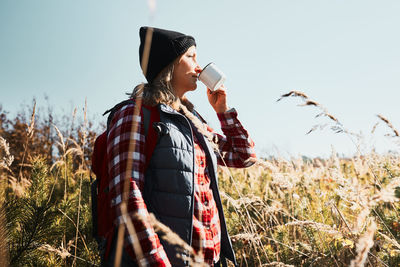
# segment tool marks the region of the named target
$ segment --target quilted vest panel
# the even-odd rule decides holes
[[[220,216],[221,230],[221,254],[236,263],[231,243],[228,235],[216,178],[217,162],[216,157],[209,143],[192,125],[187,118],[174,110],[168,106],[160,104],[160,108],[159,137],[147,170],[145,174],[145,182],[144,199],[149,211],[153,213],[159,221],[166,225],[173,231],[179,235],[186,243],[191,244],[192,232],[194,196],[194,169],[195,167],[192,129],[206,153],[213,194],[217,205]],[[188,255],[188,252],[174,246],[163,239],[163,235],[159,234],[160,240],[165,250],[170,261],[173,266],[188,266],[188,262],[176,256],[178,250],[182,256]]]

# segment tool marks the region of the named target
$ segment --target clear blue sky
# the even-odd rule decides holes
[[[260,155],[280,154],[286,157],[290,155],[328,156],[333,145],[338,153],[352,154],[356,149],[346,135],[334,134],[327,130],[304,135],[312,126],[328,120],[315,118],[316,110],[310,107],[299,107],[300,99],[287,99],[281,102],[276,102],[280,95],[293,90],[302,91],[323,105],[351,131],[365,134],[363,150],[374,146],[381,152],[387,149],[400,150],[383,134],[391,132],[381,123],[374,136],[370,136],[371,129],[378,120],[375,115],[379,113],[389,118],[396,128],[400,129],[400,33],[400,1],[341,0],[276,1],[185,1],[179,0],[155,1],[155,10],[149,9],[149,1],[63,0],[0,0],[0,103],[4,109],[15,112],[22,103],[28,103],[35,95],[39,105],[45,105],[44,94],[48,95],[51,103],[56,109],[70,112],[72,105],[81,109],[87,96],[90,117],[100,117],[102,112],[120,100],[137,84],[144,81],[139,65],[138,54],[139,39],[138,32],[140,26],[149,25],[183,32],[196,37],[200,66],[214,61],[226,74],[229,104],[237,109],[241,120],[253,137]],[[188,96],[214,128],[219,128],[216,117],[206,99],[204,86],[199,84],[197,91]]]

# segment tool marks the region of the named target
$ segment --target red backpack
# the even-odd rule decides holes
[[[92,234],[98,243],[100,252],[105,249],[105,258],[107,258],[114,233],[114,227],[113,218],[115,218],[115,209],[110,209],[111,197],[108,193],[108,187],[110,180],[108,166],[107,143],[107,137],[111,121],[115,113],[122,107],[126,105],[135,103],[135,99],[128,99],[116,105],[111,109],[107,110],[103,115],[110,113],[107,120],[107,130],[97,137],[95,141],[92,157],[92,170],[96,176],[96,178],[91,186],[92,212]],[[160,122],[160,113],[157,107],[153,107],[142,105],[143,117],[146,138],[145,141],[145,154],[146,158],[145,169],[147,168],[149,162],[157,142],[158,135],[154,128],[154,123]]]

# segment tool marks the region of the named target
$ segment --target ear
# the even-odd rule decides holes
[[[183,54],[177,57],[174,61],[174,67],[176,67],[182,60],[185,54],[184,52]]]

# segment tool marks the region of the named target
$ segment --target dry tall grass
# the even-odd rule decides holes
[[[358,154],[350,158],[339,158],[334,150],[330,158],[294,158],[290,159],[276,158],[260,160],[251,168],[242,170],[230,169],[223,167],[219,168],[219,183],[229,229],[240,266],[397,266],[400,262],[400,230],[399,215],[400,155],[396,153],[379,154],[372,151],[367,154]],[[1,201],[3,208],[0,214],[0,264],[47,266],[91,266],[100,264],[95,242],[91,236],[91,225],[89,191],[90,187],[90,157],[96,130],[86,116],[76,126],[69,119],[68,124],[36,114],[9,120],[0,108],[0,148]],[[301,92],[292,92],[282,97],[294,95],[301,97],[306,105],[314,107],[332,123],[331,129],[354,137],[338,120],[319,104]],[[397,142],[396,129],[387,119],[382,119],[394,133],[390,138]],[[154,222],[156,228],[169,234],[167,229]],[[179,242],[175,237],[170,241]],[[33,217],[37,223],[32,225]],[[23,236],[30,236],[29,241]]]

